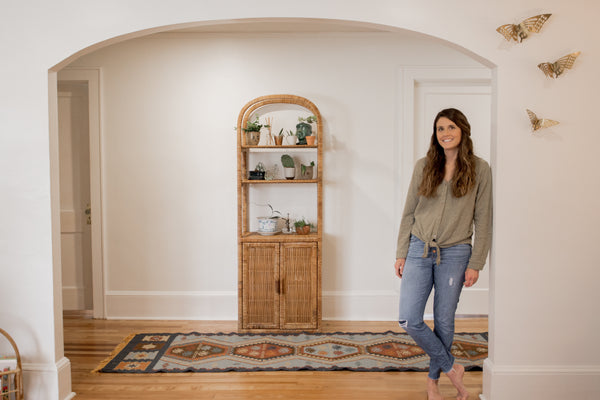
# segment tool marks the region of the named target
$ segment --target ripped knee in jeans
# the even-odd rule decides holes
[[[399,320],[398,322],[400,327],[403,328],[407,328],[408,322],[407,320]]]

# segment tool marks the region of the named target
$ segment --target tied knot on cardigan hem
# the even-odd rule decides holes
[[[434,248],[435,251],[437,255],[436,258],[436,265],[439,265],[441,262],[440,248],[435,239],[434,240],[425,242],[424,251],[422,257],[423,258],[429,257],[428,256],[430,249],[430,248]]]

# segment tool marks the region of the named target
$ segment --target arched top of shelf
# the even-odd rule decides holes
[[[323,131],[321,115],[316,105],[309,100],[303,97],[289,94],[278,94],[274,95],[269,95],[256,98],[247,103],[241,110],[239,115],[237,128],[240,135],[242,131],[242,127],[245,127],[250,116],[258,109],[265,106],[275,104],[289,104],[298,105],[310,111],[313,115],[317,117],[317,130],[321,135]]]

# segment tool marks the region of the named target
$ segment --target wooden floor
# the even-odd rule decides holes
[[[270,399],[385,400],[391,399],[426,400],[425,386],[427,374],[423,372],[325,372],[303,371],[296,372],[208,373],[184,373],[151,375],[113,374],[91,374],[92,370],[129,334],[154,331],[169,332],[235,332],[238,323],[234,321],[152,321],[94,320],[81,313],[65,313],[64,323],[65,355],[71,360],[72,388],[78,400],[104,399],[117,400],[159,400],[212,399],[216,400],[239,399]],[[322,330],[326,332],[343,331],[371,331],[375,332],[391,330],[400,331],[396,322],[354,322],[324,321]],[[456,327],[457,332],[487,332],[487,318],[479,319],[458,319]],[[465,383],[471,394],[470,399],[477,399],[482,390],[482,372],[466,372]],[[447,378],[442,376],[439,386],[446,399],[455,399],[456,392]]]

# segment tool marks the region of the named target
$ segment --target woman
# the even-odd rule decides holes
[[[427,156],[416,163],[409,189],[399,230],[395,268],[397,276],[401,278],[399,324],[430,357],[427,391],[429,399],[443,399],[437,386],[441,371],[446,374],[458,391],[457,399],[465,400],[469,395],[463,383],[464,367],[455,363],[450,350],[454,335],[454,318],[462,286],[470,287],[478,281],[479,271],[483,268],[491,243],[492,221],[492,190],[491,171],[488,163],[474,155],[469,123],[463,113],[451,108],[440,111],[434,120],[434,128]],[[423,321],[424,309],[432,288],[435,288],[434,301],[434,327],[433,332]],[[470,245],[474,227],[474,241]]]

